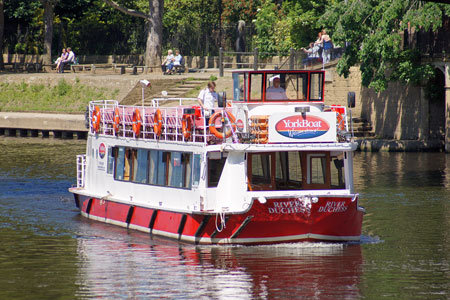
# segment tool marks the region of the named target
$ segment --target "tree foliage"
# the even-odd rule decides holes
[[[264,0],[261,5],[254,22],[257,34],[255,37],[256,44],[262,52],[273,53],[288,54],[291,47],[298,49],[307,45],[315,40],[320,29],[319,19],[325,11],[327,0],[293,0],[279,1],[282,3],[275,2],[271,0]]]
[[[434,76],[433,66],[421,62],[421,55],[417,49],[404,47],[400,33],[409,27],[418,30],[435,30],[442,25],[443,14],[449,15],[450,9],[449,5],[410,0],[339,0],[331,2],[320,22],[329,29],[335,44],[346,45],[346,49],[337,66],[337,73],[348,77],[350,67],[359,64],[361,72],[363,85],[373,88],[377,91],[382,91],[387,88],[388,81],[396,81],[417,84]]]

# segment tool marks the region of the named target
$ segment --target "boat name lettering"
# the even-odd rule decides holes
[[[296,128],[300,127],[307,128],[318,128],[322,127],[322,121],[311,121],[304,119],[302,120],[298,119],[294,121],[288,120],[281,120],[283,121],[286,128]]]
[[[305,204],[301,201],[295,200],[297,201],[292,201],[274,202],[274,207],[269,207],[268,210],[270,214],[287,214],[304,213],[309,212],[310,208],[310,203]]]
[[[347,209],[347,205],[346,207],[345,202],[341,202],[327,201],[325,205],[319,207],[318,211],[321,212],[325,212],[334,213],[345,212]]]

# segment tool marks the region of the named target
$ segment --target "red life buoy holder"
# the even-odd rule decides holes
[[[193,123],[193,116],[191,115],[184,114],[182,120],[182,133],[185,141],[189,140],[190,137],[192,133]]]
[[[158,137],[161,135],[162,131],[162,114],[160,110],[158,108],[155,112],[154,117],[154,123],[153,127],[155,135]]]
[[[121,118],[120,120],[120,113],[118,108],[116,106],[114,113],[113,121],[113,125],[114,133],[117,133],[119,130]]]
[[[341,130],[345,130],[345,122],[342,120],[344,120],[345,108],[340,106],[335,105],[331,105],[331,111],[332,111],[336,112],[337,128]]]
[[[222,112],[218,111],[212,115],[209,121],[209,128],[210,132],[220,139],[224,139],[224,132],[226,138],[230,137],[232,135],[232,131],[236,131],[236,124],[235,126],[236,121],[235,117],[230,113],[228,112],[224,112],[224,117],[228,116],[229,121],[231,122],[232,130],[229,128],[223,132],[218,131],[215,125],[215,123],[218,118],[222,118]],[[224,122],[222,122],[224,128]]]
[[[100,110],[98,106],[95,106],[93,111],[92,114],[92,127],[94,131],[94,132],[98,132],[100,128],[100,121],[101,117],[100,114]]]
[[[142,119],[141,118],[139,109],[136,108],[134,112],[133,111],[132,127],[133,131],[137,137],[138,136],[139,136],[142,123]]]

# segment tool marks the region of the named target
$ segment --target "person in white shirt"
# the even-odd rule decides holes
[[[61,61],[60,66],[59,72],[62,73],[64,73],[64,68],[66,64],[74,63],[75,61],[75,54],[69,46],[67,49],[68,54],[69,53],[66,59]]]
[[[288,100],[288,98],[285,91],[280,85],[280,77],[281,76],[277,75],[272,77],[268,80],[273,84],[270,87],[266,89],[266,100]]]
[[[182,57],[179,50],[176,50],[175,52],[176,54],[174,58],[174,66],[180,66],[181,64]]]
[[[168,54],[164,61],[163,61],[161,65],[163,73],[165,74],[169,74],[174,65],[174,62],[175,58],[173,54],[173,51],[169,49],[168,52]]]
[[[218,96],[216,92],[215,91],[216,84],[212,81],[211,80],[208,84],[207,88],[201,90],[198,96],[198,101],[204,112],[204,114],[207,123],[209,121],[209,117],[214,113],[213,109],[215,105],[216,102],[218,102]]]

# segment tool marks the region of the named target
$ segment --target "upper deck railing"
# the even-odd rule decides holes
[[[207,144],[220,144],[226,141],[234,143],[257,144],[267,144],[269,132],[269,115],[249,115],[245,125],[239,123],[233,114],[233,107],[216,108],[208,124],[198,106],[192,106],[192,98],[172,98],[170,99],[153,99],[153,106],[129,106],[119,105],[117,101],[111,100],[92,101],[89,106],[89,133],[102,135],[136,139]],[[347,120],[347,111],[345,107],[337,106],[325,107],[326,111],[336,111],[336,142],[348,141],[349,128]],[[179,106],[171,107],[164,107],[159,104],[164,101],[174,101],[178,101]],[[246,132],[239,131],[243,127],[247,128]]]

